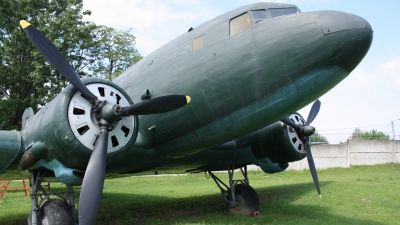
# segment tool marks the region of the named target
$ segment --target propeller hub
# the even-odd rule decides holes
[[[302,138],[305,136],[301,133],[302,131],[302,127],[304,126],[305,122],[304,118],[299,114],[297,113],[295,113],[288,116],[288,117],[295,125],[299,126],[299,129],[301,130],[298,131],[294,128],[288,125],[287,126],[288,133],[288,137],[294,149],[300,154],[305,154],[304,145]]]
[[[101,117],[110,123],[113,123],[121,119],[122,115],[121,111],[122,107],[117,104],[113,104],[107,103],[101,110]]]
[[[308,137],[314,134],[315,132],[315,128],[311,126],[304,126],[303,129],[303,135],[307,136]]]

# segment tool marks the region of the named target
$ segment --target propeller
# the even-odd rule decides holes
[[[123,115],[145,115],[157,113],[161,113],[171,111],[184,105],[185,105],[191,101],[191,99],[189,96],[175,95],[170,95],[168,96],[164,96],[156,98],[128,106],[123,109],[122,112]]]
[[[106,124],[100,127],[101,131],[96,142],[88,164],[86,170],[82,185],[80,197],[79,202],[79,224],[93,224],[97,215],[98,210],[100,205],[104,183],[105,172],[107,152],[108,140],[108,128]]]
[[[287,116],[288,117],[286,117],[280,120],[284,123],[289,126],[293,128],[298,132],[300,132],[300,131],[302,127],[299,125],[295,123]]]
[[[48,61],[92,104],[93,110],[99,122],[100,132],[89,160],[83,181],[80,195],[79,220],[79,225],[90,225],[94,223],[100,204],[104,184],[106,164],[108,140],[108,133],[111,128],[111,124],[117,121],[123,116],[156,114],[171,111],[179,108],[189,103],[192,99],[188,96],[180,95],[169,95],[151,99],[137,104],[133,104],[122,109],[119,105],[114,105],[105,101],[100,101],[84,84],[68,62],[61,53],[47,37],[32,25],[25,20],[21,20],[20,24],[27,36],[35,46]]]
[[[313,105],[311,109],[306,122],[306,126],[309,126],[316,117],[320,109],[321,103],[319,100],[316,100]]]
[[[71,82],[76,89],[81,92],[83,96],[88,99],[93,105],[97,99],[97,98],[82,82],[79,77],[61,53],[47,37],[32,25],[25,20],[21,20],[20,24],[26,34],[31,41],[39,51],[67,80]]]
[[[296,131],[304,145],[308,163],[309,165],[310,170],[314,183],[315,186],[319,196],[321,198],[320,186],[319,185],[318,177],[314,161],[312,155],[310,145],[310,136],[315,133],[315,128],[310,126],[312,122],[316,117],[320,109],[321,103],[319,100],[316,100],[313,105],[308,116],[306,123],[304,126],[295,123],[288,117],[281,119],[281,123],[282,122],[296,130]]]

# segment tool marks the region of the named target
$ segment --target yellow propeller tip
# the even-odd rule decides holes
[[[322,195],[319,195],[320,199],[322,199]]]
[[[21,20],[20,23],[21,27],[24,29],[29,26],[30,26],[30,23],[25,20]]]
[[[187,103],[190,103],[191,101],[191,97],[190,96],[186,96]]]

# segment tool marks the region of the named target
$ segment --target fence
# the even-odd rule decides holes
[[[333,144],[312,146],[312,152],[315,163],[317,169],[322,169],[336,167],[343,167],[347,168],[356,165],[370,165],[390,163],[400,163],[400,140],[348,140],[346,144]],[[289,164],[288,170],[299,170],[308,169],[308,163],[306,158],[302,160],[295,162]]]

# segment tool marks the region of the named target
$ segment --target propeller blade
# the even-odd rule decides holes
[[[288,116],[284,118],[280,120],[280,121],[289,126],[293,128],[297,131],[300,131],[301,128],[302,127],[292,121],[290,118],[290,116],[289,118]]]
[[[306,126],[309,126],[316,117],[320,109],[321,103],[318,99],[314,102],[314,103],[311,109],[306,122]]]
[[[47,37],[32,25],[25,20],[21,20],[20,23],[21,26],[28,37],[35,46],[48,61],[69,81],[71,82],[76,89],[81,92],[83,96],[88,99],[93,105],[98,98],[84,85],[79,77],[61,53]]]
[[[167,95],[169,96],[165,96],[159,97],[141,102],[136,104],[133,104],[123,109],[122,112],[123,115],[143,115],[163,113],[177,109],[187,104],[192,100],[189,96],[179,95]]]
[[[84,178],[80,194],[79,205],[79,225],[92,225],[94,222],[98,212],[102,195],[105,177],[106,159],[107,154],[108,138],[108,130],[100,134],[97,140],[88,164]]]
[[[312,155],[311,150],[309,144],[308,137],[307,140],[304,142],[306,154],[310,170],[314,183],[315,186],[317,190],[318,194],[320,197],[321,199],[321,194],[319,184],[318,177],[316,169]]]

